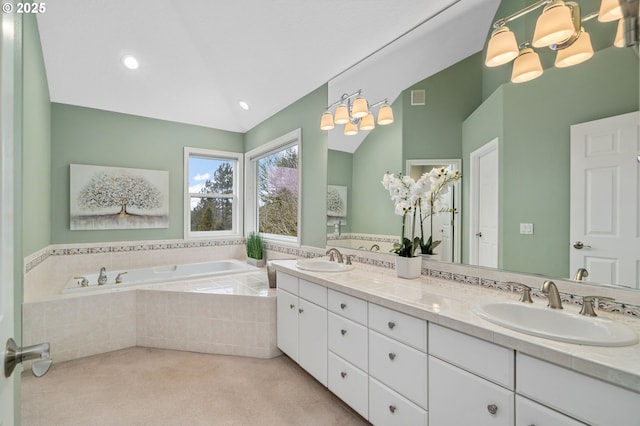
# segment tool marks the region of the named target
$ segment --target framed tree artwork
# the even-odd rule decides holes
[[[169,228],[169,175],[168,171],[70,164],[70,230],[138,229],[149,228]]]

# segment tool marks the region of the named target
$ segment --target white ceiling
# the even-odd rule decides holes
[[[402,90],[481,49],[500,0],[268,0],[190,0],[58,0],[47,5],[46,13],[39,15],[38,20],[51,101],[240,132],[245,132],[328,81],[330,103],[344,93],[363,89],[363,94],[372,101],[388,98],[391,103]],[[344,143],[337,130],[329,132],[330,144],[352,153],[362,137]],[[140,68],[133,72],[122,65],[121,58],[131,53],[140,61]],[[249,103],[250,111],[243,111],[237,103],[242,99]]]

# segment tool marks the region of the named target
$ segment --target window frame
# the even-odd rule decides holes
[[[244,188],[243,183],[244,171],[243,154],[234,152],[188,147],[184,147],[184,214],[183,219],[185,240],[208,239],[237,238],[242,238],[244,212],[243,208]],[[204,197],[199,193],[189,193],[189,161],[191,157],[208,158],[215,160],[230,161],[234,163],[233,176],[233,189],[232,194],[213,194],[210,196]],[[232,200],[232,230],[210,231],[191,231],[191,210],[190,205],[192,196],[205,198],[228,198]]]
[[[259,227],[258,222],[259,218],[258,209],[257,178],[258,177],[257,166],[258,160],[295,145],[298,147],[298,191],[297,214],[297,234],[295,237],[276,234],[261,234],[265,240],[270,241],[298,246],[301,246],[302,230],[302,225],[301,221],[302,215],[302,154],[303,148],[301,130],[299,128],[290,132],[245,153],[245,190],[246,198],[245,203],[246,207],[245,212],[246,235],[252,232],[258,232]]]

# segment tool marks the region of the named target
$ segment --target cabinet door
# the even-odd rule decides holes
[[[299,346],[298,353],[300,366],[306,370],[320,382],[326,386],[327,382],[327,310],[303,299],[299,299]]]
[[[529,426],[533,425],[538,426],[584,426],[584,424],[560,413],[521,396],[516,395],[516,426]]]
[[[277,346],[293,360],[298,362],[298,297],[279,288],[277,290]]]
[[[429,426],[471,425],[478,426],[489,425],[512,425],[514,421],[514,396],[513,392],[429,355]]]

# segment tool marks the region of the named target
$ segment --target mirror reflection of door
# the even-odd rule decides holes
[[[571,126],[571,189],[570,272],[574,273],[580,268],[585,268],[589,274],[583,280],[599,283],[607,283],[640,289],[639,271],[640,267],[640,219],[639,215],[640,167],[640,113],[635,112]]]
[[[425,233],[424,237],[428,239],[431,227],[431,222],[433,219],[433,239],[441,241],[440,245],[436,249],[437,255],[432,256],[431,259],[447,262],[461,262],[461,241],[460,237],[461,227],[461,202],[460,198],[461,194],[460,186],[461,182],[459,181],[450,187],[449,191],[441,197],[443,202],[449,209],[453,209],[457,213],[441,212],[426,218],[423,224]],[[429,172],[434,168],[443,168],[449,171],[453,172],[461,170],[461,159],[411,159],[406,161],[406,173],[416,181],[425,173]],[[420,229],[419,224],[416,224],[416,235],[420,235]]]
[[[470,196],[470,215],[469,256],[470,264],[494,268],[498,268],[498,249],[499,245],[498,234],[498,169],[498,138],[477,149],[470,154],[470,183],[471,187]]]

